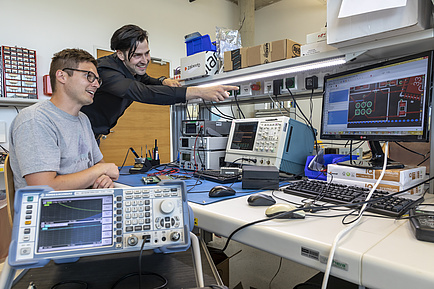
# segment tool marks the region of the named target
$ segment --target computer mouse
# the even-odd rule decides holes
[[[305,218],[305,212],[302,210],[285,214],[283,214],[282,213],[291,211],[297,209],[296,207],[290,204],[286,203],[278,203],[267,208],[265,212],[265,213],[267,217],[273,217],[280,214],[283,216],[277,217],[279,219],[301,219]]]
[[[209,197],[217,197],[232,196],[236,194],[236,191],[230,187],[221,185],[218,185],[214,187],[209,191]]]
[[[247,201],[250,206],[270,206],[276,204],[276,202],[272,196],[264,194],[253,194],[248,197]]]

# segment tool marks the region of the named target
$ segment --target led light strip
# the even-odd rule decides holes
[[[264,72],[255,73],[243,76],[233,77],[228,79],[215,81],[200,85],[197,87],[205,87],[217,85],[238,83],[247,82],[245,81],[267,78],[281,75],[294,73],[316,69],[345,64],[346,62],[345,57],[340,57],[322,61],[314,62],[306,64],[298,65],[293,66]]]

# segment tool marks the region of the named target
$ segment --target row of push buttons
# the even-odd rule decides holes
[[[25,225],[31,225],[31,222],[33,210],[33,205],[26,205],[25,218]],[[24,232],[23,241],[29,241],[30,239],[30,238],[29,234],[31,233],[31,229],[29,228],[25,228],[23,232]]]

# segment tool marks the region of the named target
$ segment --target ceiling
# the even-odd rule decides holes
[[[257,10],[269,5],[273,4],[282,0],[255,0],[255,10]],[[229,1],[237,4],[238,6],[238,0],[227,0]]]

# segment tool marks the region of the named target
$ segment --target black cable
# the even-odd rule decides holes
[[[223,112],[219,110],[219,109],[215,104],[214,102],[211,102],[214,108],[223,116],[227,117],[229,119],[233,119],[233,117],[229,115],[224,114]]]
[[[232,115],[232,116],[235,120],[235,114],[233,110],[233,106],[231,102],[230,107]]]
[[[228,167],[230,167],[238,161],[240,160],[250,162],[256,163],[257,162],[256,159],[249,159],[241,157],[242,158],[239,158],[235,160],[228,164]]]
[[[202,99],[202,101],[205,107],[210,113],[215,115],[221,118],[228,119],[226,120],[231,120],[234,118],[229,117],[225,117],[221,115],[214,113],[211,109],[210,110],[206,104],[205,100]]]
[[[240,107],[237,97],[236,93],[234,91],[234,99],[238,108],[238,112],[241,113],[241,114],[244,120],[246,118]]]
[[[283,258],[284,257],[280,257],[280,260],[278,268],[276,272],[272,278],[269,283],[269,289],[271,289],[271,285],[273,281],[276,277],[281,269]]]
[[[308,124],[312,131],[315,143],[315,148],[317,153],[319,152],[317,138],[317,134],[316,136],[315,130],[312,124],[307,117],[306,117],[301,108],[298,107],[297,103],[293,94],[288,85],[287,87],[286,87],[293,100],[294,104],[294,106],[297,110],[297,107],[305,120]]]
[[[419,155],[425,158],[425,156],[426,158],[429,153],[430,155],[430,152],[426,152],[428,153],[424,155],[424,154],[417,152],[408,148],[404,146],[398,142],[394,141],[396,142],[393,142],[402,148],[414,154]]]
[[[190,113],[188,108],[188,104],[186,104],[185,108],[186,106],[187,118],[187,119],[191,119]]]
[[[314,89],[313,87],[310,95],[310,119],[309,117],[310,123],[312,123],[313,107],[313,99]]]
[[[417,166],[419,166],[425,162],[429,159],[431,158],[429,156],[427,157],[423,160],[421,161],[423,162],[418,163]]]
[[[2,148],[4,152],[8,154],[10,152],[8,150],[1,145],[0,144],[0,148]]]
[[[124,160],[120,168],[119,169],[120,172],[124,166],[128,156],[130,150],[128,149],[127,148],[127,152]]]
[[[57,283],[51,287],[51,289],[55,289],[60,286],[62,285],[69,284],[79,284],[85,286],[82,288],[86,289],[88,288],[88,284],[86,282],[78,280],[69,280],[67,281],[62,281]]]
[[[142,244],[140,249],[139,260],[138,259],[139,265],[139,289],[142,289],[142,255],[144,246],[146,241],[145,236],[142,236],[143,239]]]
[[[434,177],[433,177],[406,189],[393,193],[389,194],[389,195],[371,199],[367,201],[352,203],[336,205],[331,205],[316,207],[315,211],[319,209],[326,209],[346,207],[351,208],[356,207],[360,207],[361,205],[373,203],[383,199],[386,199],[402,193],[408,191],[432,180]],[[281,213],[272,217],[269,217],[265,219],[262,219],[245,224],[236,229],[231,233],[227,239],[226,243],[223,248],[222,251],[226,250],[232,237],[238,232],[243,229],[250,226],[278,218],[284,218],[288,214],[292,214],[298,211],[308,211],[313,208],[308,207],[304,207],[302,208],[297,208],[293,210]]]
[[[153,288],[154,289],[161,289],[166,287],[168,283],[168,280],[163,276],[157,273],[151,272],[141,272],[141,275],[155,276],[161,280],[162,280],[163,284],[157,287]],[[117,285],[123,281],[131,277],[139,275],[139,273],[138,272],[134,272],[125,275],[120,278],[112,285],[111,289],[117,288],[116,287]]]
[[[306,289],[317,288],[321,288],[321,286],[322,285],[313,283],[307,282],[303,283],[301,283],[294,286],[293,289]],[[306,287],[307,286],[309,287]]]

